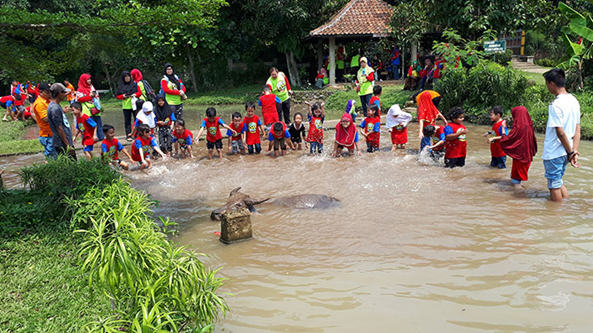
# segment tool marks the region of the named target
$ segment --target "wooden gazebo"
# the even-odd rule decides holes
[[[329,40],[329,66],[330,84],[335,84],[336,70],[336,63],[335,59],[336,47],[336,38],[341,39],[368,38],[381,38],[388,37],[391,31],[389,25],[393,12],[393,8],[389,5],[381,0],[351,0],[326,23],[319,27],[311,31],[307,39],[311,39],[316,38]]]

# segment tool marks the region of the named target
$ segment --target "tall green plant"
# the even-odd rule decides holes
[[[593,58],[593,20],[590,13],[580,13],[562,2],[558,6],[561,12],[567,16],[569,20],[569,25],[563,29],[564,34],[562,38],[567,48],[566,52],[566,56],[562,58],[559,67],[566,69],[575,68],[579,81],[578,88],[582,90],[584,86],[583,73],[583,64],[584,60]],[[578,43],[572,42],[568,34],[571,33],[581,37]]]

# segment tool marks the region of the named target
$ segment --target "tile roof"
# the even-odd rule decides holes
[[[389,5],[381,0],[352,0],[333,16],[328,22],[317,28],[311,31],[309,37],[336,36],[352,36],[371,35],[374,37],[385,37],[390,31],[389,25],[393,12],[393,8]]]

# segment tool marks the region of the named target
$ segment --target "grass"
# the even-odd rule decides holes
[[[38,140],[21,140],[22,137],[27,126],[36,126],[35,121],[28,121],[24,122],[20,121],[12,121],[8,122],[0,122],[0,155],[22,153],[34,153],[43,151],[43,147]]]
[[[33,139],[35,140],[20,140],[0,142],[0,156],[4,155],[21,154],[27,154],[34,153],[43,152],[44,149],[39,140]]]
[[[539,73],[523,72],[524,76],[529,80],[533,80],[537,86],[538,85],[545,86],[545,80],[542,74]]]
[[[103,295],[99,294],[90,297],[86,278],[77,265],[78,241],[68,232],[54,229],[31,234],[15,239],[4,239],[0,244],[0,331],[17,332],[81,332],[85,324],[94,320],[99,316],[104,317],[110,313],[109,303]]]

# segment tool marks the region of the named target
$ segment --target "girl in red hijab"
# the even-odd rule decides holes
[[[508,135],[501,138],[500,144],[503,151],[509,156],[513,158],[511,176],[512,183],[518,187],[522,187],[521,182],[528,180],[528,171],[534,156],[537,152],[537,140],[534,132],[532,120],[527,109],[522,106],[518,106],[512,109],[513,125]]]
[[[358,132],[356,127],[350,114],[343,114],[340,122],[336,126],[336,136],[334,144],[334,151],[332,157],[340,156],[343,149],[348,149],[350,154],[356,147],[357,155],[362,155],[358,143]]]

